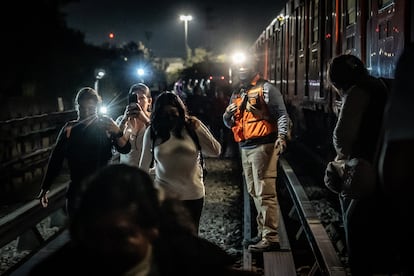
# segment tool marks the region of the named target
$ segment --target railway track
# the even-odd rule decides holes
[[[323,222],[315,205],[310,199],[304,187],[296,175],[293,169],[285,159],[280,159],[281,172],[284,185],[281,189],[283,194],[289,193],[290,197],[283,201],[282,212],[290,242],[292,246],[297,264],[297,271],[301,268],[310,268],[307,275],[347,275],[347,269],[338,247],[334,245],[335,241],[327,229],[327,225]]]
[[[44,209],[36,198],[23,204],[10,206],[2,211],[7,213],[0,218],[0,242],[1,264],[0,275],[7,275],[29,259],[37,252],[43,248],[47,243],[61,233],[66,227],[63,218],[63,209],[65,202],[65,193],[66,189],[65,185],[59,185],[49,193],[49,207]]]
[[[308,196],[309,191],[315,193],[315,187],[310,188],[308,183],[303,183],[303,177],[297,175],[295,170],[286,159],[282,157],[279,162],[279,171],[277,188],[280,207],[281,221],[279,228],[281,251],[252,255],[245,250],[243,260],[245,269],[263,271],[263,275],[320,275],[345,276],[350,274],[343,251],[342,241],[338,237],[339,230],[334,226],[339,215],[335,209],[324,200],[315,200]],[[251,217],[246,210],[245,215],[244,235],[250,237]],[[245,201],[245,209],[250,204]],[[326,212],[330,212],[328,220]],[[329,211],[325,210],[320,209],[330,209]]]

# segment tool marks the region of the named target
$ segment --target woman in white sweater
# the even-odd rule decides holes
[[[147,128],[144,134],[142,152],[139,167],[147,171],[149,171],[153,163],[155,168],[155,185],[162,187],[166,197],[175,197],[182,201],[189,210],[198,231],[199,223],[204,203],[205,191],[203,179],[203,169],[200,161],[201,155],[198,148],[197,141],[198,140],[203,155],[211,157],[219,156],[221,152],[221,145],[214,137],[208,128],[198,118],[188,116],[186,107],[180,98],[175,94],[171,92],[163,92],[156,98],[151,116],[151,126]]]

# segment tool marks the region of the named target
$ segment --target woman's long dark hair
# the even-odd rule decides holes
[[[161,139],[161,142],[167,141],[170,136],[170,132],[172,129],[174,137],[183,138],[182,134],[182,130],[185,126],[186,122],[186,119],[188,115],[186,106],[180,98],[172,92],[166,91],[160,94],[156,99],[154,104],[153,111],[151,114],[151,118],[152,140],[156,137]],[[164,111],[165,106],[172,106],[177,108],[179,115],[177,124],[173,129],[173,126],[168,124],[168,120],[165,116]]]

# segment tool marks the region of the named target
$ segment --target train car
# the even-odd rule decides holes
[[[331,59],[342,54],[353,54],[361,59],[372,76],[393,80],[398,60],[404,49],[414,41],[414,2],[407,0],[288,0],[279,14],[275,14],[275,18],[263,31],[252,46],[252,50],[259,59],[259,65],[264,77],[276,85],[281,91],[293,123],[292,138],[302,143],[314,153],[319,155],[320,166],[315,166],[314,174],[323,181],[323,172],[326,167],[326,163],[336,156],[332,141],[332,135],[342,103],[340,97],[329,86],[326,79],[327,68]],[[371,209],[376,199],[352,207],[353,211],[342,217],[343,226],[353,232],[349,237],[369,234],[372,238],[374,233],[383,236],[389,235],[390,244],[399,243],[399,238],[410,240],[407,236],[398,237],[390,235],[388,231],[382,232],[378,227],[387,213],[382,209],[379,214]],[[403,252],[386,253],[385,245],[382,252],[374,247],[367,258],[372,270],[387,273],[394,270],[398,270],[400,265],[404,266],[404,262],[399,263],[399,257],[404,256]],[[363,221],[361,214],[370,213],[370,224],[359,229],[355,221]],[[354,252],[369,252],[365,248],[366,244],[356,245],[352,242]],[[394,209],[392,216],[398,217],[401,210]],[[398,229],[395,233],[404,233]],[[340,230],[340,235],[347,236]],[[359,262],[358,257],[353,260]]]
[[[281,11],[259,36],[252,47],[259,59],[260,68],[264,76],[277,86],[283,94],[294,127],[292,131],[293,136],[304,141],[324,155],[331,159],[331,136],[341,104],[340,99],[327,85],[326,76],[327,65],[331,58],[341,54],[348,53],[360,57],[365,63],[371,75],[392,79],[397,59],[406,45],[413,41],[414,26],[412,16],[414,12],[414,4],[408,0],[289,0]]]

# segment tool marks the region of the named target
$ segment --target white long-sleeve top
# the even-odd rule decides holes
[[[143,137],[146,128],[144,127],[140,129],[136,135],[128,134],[129,136],[129,140],[131,144],[131,150],[129,153],[125,154],[120,154],[120,163],[123,163],[128,164],[134,166],[138,166],[139,164],[142,149],[142,145]]]
[[[166,197],[176,197],[181,200],[192,200],[199,199],[205,196],[205,189],[203,179],[203,170],[198,159],[198,150],[195,143],[185,128],[182,131],[183,139],[179,139],[172,134],[168,140],[154,147],[155,173],[155,177],[154,181],[155,185],[163,188]],[[209,157],[216,157],[220,155],[221,151],[221,145],[214,137],[207,127],[201,121],[199,126],[195,131],[199,140],[203,155]],[[140,160],[139,167],[149,172],[150,166],[152,159],[151,146],[152,148],[151,129],[149,126],[144,133],[142,153]]]

